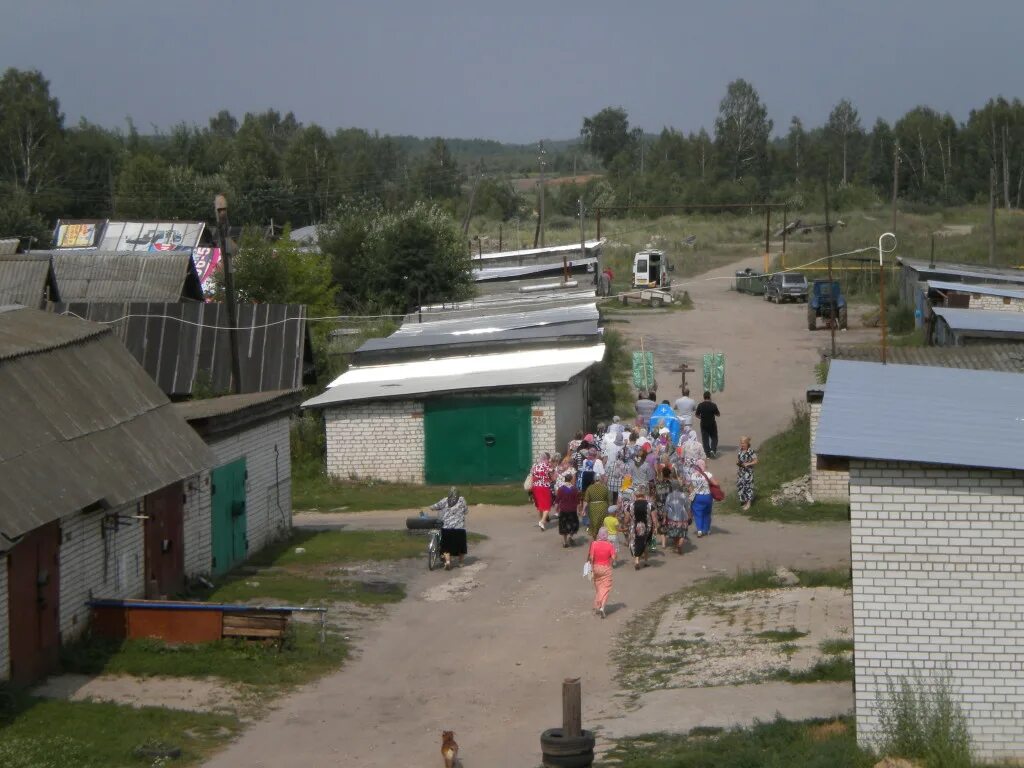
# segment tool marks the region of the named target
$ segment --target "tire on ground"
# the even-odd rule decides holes
[[[838,324],[840,329],[845,330],[847,329],[848,317],[847,307],[843,306],[838,311]]]
[[[409,530],[429,530],[438,527],[438,517],[417,517],[408,517],[406,520],[406,528]]]
[[[575,737],[564,736],[561,728],[553,728],[545,731],[541,734],[540,740],[542,753],[547,756],[569,756],[576,755],[593,750],[595,743],[594,732],[583,729],[581,736]]]
[[[593,749],[576,755],[542,755],[542,763],[545,768],[588,768],[593,765],[594,757]]]

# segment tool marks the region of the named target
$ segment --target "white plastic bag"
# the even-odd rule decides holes
[[[592,565],[589,560],[584,564],[583,571],[583,577],[588,579],[592,578]]]

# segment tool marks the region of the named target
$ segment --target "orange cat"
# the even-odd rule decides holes
[[[458,760],[458,745],[454,739],[454,731],[442,731],[442,740],[441,753],[444,760],[445,768],[455,768]]]

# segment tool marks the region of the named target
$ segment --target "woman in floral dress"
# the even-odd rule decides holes
[[[758,462],[758,456],[751,446],[751,440],[749,436],[741,436],[737,456],[737,492],[744,511],[749,510],[753,499],[754,491],[754,473],[753,468]]]

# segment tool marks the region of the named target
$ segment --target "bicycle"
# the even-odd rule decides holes
[[[442,525],[439,517],[428,516],[422,511],[419,516],[406,518],[406,526],[409,531],[429,530],[426,555],[428,570],[432,571],[442,564],[443,558],[441,551],[441,531]]]

